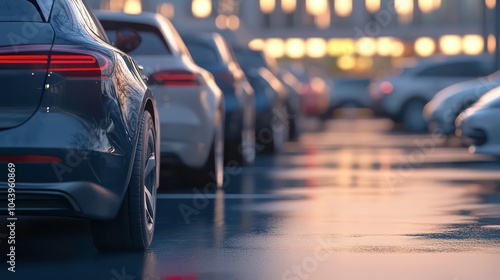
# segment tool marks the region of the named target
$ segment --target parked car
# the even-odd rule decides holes
[[[500,72],[497,72],[492,75],[456,84],[446,88],[439,92],[424,108],[424,116],[429,125],[429,130],[438,132],[448,136],[455,135],[455,121],[459,114],[470,107],[485,94],[496,87],[500,86]]]
[[[285,77],[286,73],[279,66],[277,60],[267,55],[262,51],[251,50],[250,48],[233,45],[233,49],[239,63],[247,69],[253,69],[266,68],[282,85],[280,86],[285,88],[285,97],[289,131],[289,139],[298,139],[300,130],[298,127],[301,121],[302,115],[300,104],[297,100],[301,95],[302,88],[294,85],[295,81],[290,79],[296,79],[296,77],[288,77],[287,81],[285,81]]]
[[[421,132],[427,130],[427,123],[423,116],[423,110],[425,105],[434,97],[436,93],[449,86],[460,82],[491,74],[493,71],[491,60],[486,56],[458,56],[454,57],[436,57],[420,60],[414,67],[406,67],[394,74],[375,81],[370,85],[370,92],[376,111],[396,122],[403,122],[409,131],[416,132]]]
[[[15,171],[15,215],[67,216],[90,219],[95,246],[101,250],[145,250],[151,244],[155,226],[156,194],[159,183],[159,123],[157,107],[152,94],[143,80],[145,78],[134,59],[111,45],[100,23],[86,4],[80,0],[70,1],[62,0],[40,1],[16,0],[2,6],[0,28],[16,34],[23,34],[28,20],[37,28],[37,33],[14,44],[7,36],[0,37],[0,81],[5,92],[10,94],[0,94],[0,169]],[[116,46],[130,51],[138,45],[138,37],[118,32]],[[1,201],[7,201],[9,185],[5,176],[0,183]],[[7,203],[1,203],[0,210],[7,214]]]
[[[112,42],[116,41],[117,31],[135,33],[140,36],[141,42],[137,48],[129,53],[144,67],[144,72],[149,78],[148,82],[157,102],[159,111],[161,131],[161,162],[169,167],[181,167],[179,178],[186,184],[203,184],[214,182],[219,187],[223,186],[224,134],[224,119],[225,109],[223,95],[210,73],[195,64],[182,40],[173,26],[167,19],[158,14],[146,12],[139,14],[130,14],[111,12],[98,12],[97,15]]]
[[[327,77],[318,69],[309,67],[299,64],[294,64],[287,68],[290,72],[294,74],[302,84],[301,105],[301,109],[305,116],[320,118],[324,119],[328,110],[330,102],[331,83]]]
[[[287,104],[289,119],[289,140],[294,141],[298,140],[303,130],[303,126],[302,125],[304,117],[304,113],[301,109],[301,101],[303,93],[303,85],[295,75],[289,71],[281,67],[280,72],[280,76],[283,82],[288,89]]]
[[[330,98],[330,109],[334,109],[346,107],[368,108],[372,108],[370,95],[368,89],[370,84],[370,80],[365,78],[350,78],[344,77],[342,78],[338,78],[333,80],[333,85],[331,89]]]
[[[500,119],[500,87],[497,88],[489,92],[481,98],[479,100],[476,104],[459,115],[456,121],[457,131],[457,136],[462,137],[462,138],[466,144],[470,145],[469,150],[474,153],[500,156],[500,133],[498,119]]]
[[[288,139],[289,134],[288,121],[288,116],[286,102],[286,90],[283,85],[276,77],[276,76],[267,69],[262,67],[257,69],[251,68],[246,68],[244,64],[242,66],[249,81],[255,91],[256,125],[256,150],[265,153],[275,153],[281,151]]]
[[[255,158],[255,112],[254,105],[255,99],[254,92],[242,70],[236,60],[229,46],[222,36],[216,33],[201,33],[197,34],[185,34],[182,36],[194,60],[198,65],[211,72],[215,78],[217,84],[223,93],[226,107],[225,124],[225,140],[226,162],[233,161],[247,165],[252,164]]]

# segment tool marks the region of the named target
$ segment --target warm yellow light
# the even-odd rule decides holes
[[[365,71],[371,69],[373,65],[373,59],[370,57],[358,57],[356,60],[356,68],[357,68],[362,71]]]
[[[312,15],[318,16],[319,15],[323,14],[328,8],[328,1],[326,0],[306,0],[306,10]]]
[[[377,45],[377,51],[378,55],[383,56],[391,56],[391,55],[393,51],[393,38],[389,37],[382,37],[378,38],[376,43]]]
[[[175,9],[173,5],[169,3],[162,3],[157,6],[157,12],[167,18],[173,18],[175,14]]]
[[[488,37],[487,41],[488,47],[488,51],[490,54],[494,54],[496,50],[496,39],[495,35],[491,34]]]
[[[433,0],[433,9],[436,10],[441,8],[441,2],[443,1],[439,0]]]
[[[399,16],[398,19],[403,23],[407,23],[411,22],[413,18],[413,14],[414,4],[413,0],[395,0],[394,3],[395,10],[396,10]]]
[[[401,57],[404,55],[405,51],[405,47],[404,43],[398,40],[394,40],[392,43],[392,54],[390,54],[394,57]]]
[[[335,4],[334,6],[335,12],[338,16],[345,17],[350,16],[352,12],[353,7],[352,0],[335,0]]]
[[[463,38],[463,43],[462,41],[463,46],[463,50],[465,54],[470,55],[477,55],[482,53],[484,49],[484,40],[482,36],[480,35],[474,34],[470,34],[472,35],[465,35]]]
[[[286,55],[291,58],[300,58],[304,57],[305,53],[305,43],[303,39],[297,38],[291,38],[287,40],[286,39],[285,47]]]
[[[261,12],[265,14],[269,14],[273,12],[275,9],[276,4],[275,0],[260,0],[260,6]]]
[[[110,0],[109,5],[110,6],[110,10],[115,11],[119,11],[123,10],[124,4],[124,0]]]
[[[216,27],[219,29],[226,29],[228,27],[227,24],[228,20],[226,15],[220,14],[222,15],[218,15],[215,20]]]
[[[371,13],[375,13],[379,11],[380,9],[381,4],[381,0],[366,0],[365,2],[367,10]]]
[[[419,56],[426,57],[433,55],[436,49],[436,45],[433,39],[428,37],[421,37],[415,41],[415,51]]]
[[[443,54],[448,55],[457,55],[461,53],[462,49],[462,39],[460,36],[456,35],[445,35],[441,37],[439,42],[440,48]]]
[[[237,30],[239,28],[240,24],[240,20],[238,16],[234,15],[230,15],[227,19],[227,20],[226,24],[229,29],[233,30]]]
[[[375,39],[370,37],[361,37],[363,38],[359,38],[356,42],[356,52],[362,56],[372,56],[376,54],[377,50],[377,45]]]
[[[324,39],[320,38],[310,38],[306,40],[306,53],[309,57],[314,58],[320,58],[325,56],[327,51],[326,43]]]
[[[331,11],[327,10],[322,14],[320,15],[315,17],[315,23],[317,27],[321,29],[325,29],[329,27],[331,18],[330,17],[330,12]]]
[[[210,16],[212,12],[212,4],[211,0],[193,0],[192,3],[192,13],[195,17],[200,18],[206,18]]]
[[[296,9],[297,0],[281,0],[281,4],[282,10],[286,13],[293,13]]]
[[[418,0],[418,5],[420,10],[424,13],[428,13],[434,10],[434,0]]]
[[[356,65],[356,59],[352,56],[341,56],[337,61],[337,65],[340,69],[345,71],[354,69]]]
[[[140,1],[141,0],[127,0],[127,2],[125,2],[124,10],[124,13],[131,14],[138,14],[142,12],[142,5]]]
[[[258,39],[254,39],[249,42],[248,47],[253,50],[259,50],[259,51],[264,49],[265,45],[265,43],[263,39],[262,39],[256,38]]]
[[[484,0],[487,2],[485,2],[487,7],[490,9],[494,9],[496,6],[496,0]]]
[[[328,53],[330,56],[334,56],[353,55],[355,52],[355,48],[354,41],[351,39],[330,39],[328,42]]]
[[[271,38],[266,40],[264,50],[266,54],[272,57],[279,58],[284,56],[285,52],[285,48],[283,40],[278,38]]]

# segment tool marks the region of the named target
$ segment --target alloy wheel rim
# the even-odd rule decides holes
[[[144,172],[144,204],[146,219],[146,225],[149,231],[151,231],[154,225],[155,218],[156,196],[156,158],[154,152],[154,144],[150,143],[148,145],[148,157],[146,161]]]

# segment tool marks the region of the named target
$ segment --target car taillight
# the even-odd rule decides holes
[[[8,162],[21,163],[45,163],[62,162],[62,158],[53,156],[37,155],[0,155],[0,162],[4,162],[4,163]]]
[[[380,90],[383,94],[387,95],[392,93],[394,89],[394,87],[391,82],[385,81],[380,84]]]
[[[225,72],[220,72],[216,74],[216,78],[224,83],[230,84],[234,84],[235,82],[235,78],[233,74],[229,72],[223,71]]]
[[[51,73],[57,73],[66,77],[104,77],[108,76],[109,60],[103,55],[93,51],[84,50],[73,46],[56,46],[52,49],[45,44],[40,46],[24,46],[13,48],[3,49],[0,53],[0,69],[20,69],[47,70]]]
[[[164,71],[160,71],[155,73],[151,75],[151,81],[167,86],[196,86],[200,84],[197,75],[188,71],[184,70],[166,70]]]

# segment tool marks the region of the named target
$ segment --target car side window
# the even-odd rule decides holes
[[[472,62],[455,62],[438,65],[431,66],[421,71],[417,76],[424,77],[471,77],[471,78],[485,75],[485,71],[479,62],[470,61]]]

